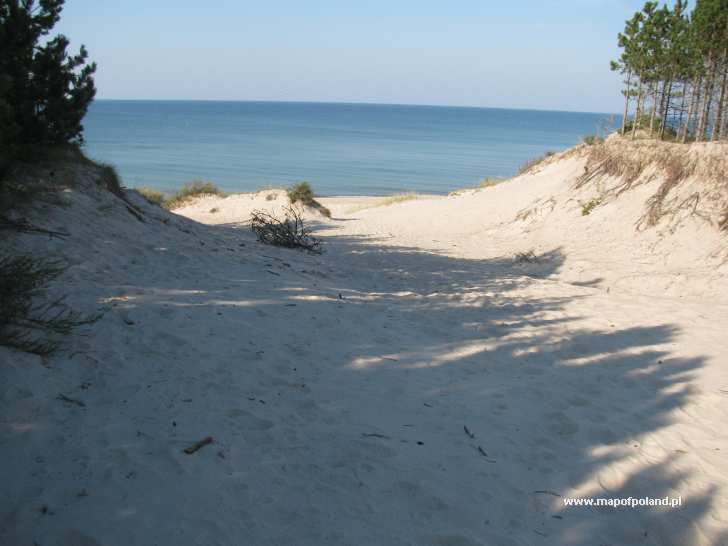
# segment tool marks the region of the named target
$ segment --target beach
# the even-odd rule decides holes
[[[584,146],[552,157],[525,174],[493,186],[384,204],[380,197],[322,197],[331,219],[309,209],[304,219],[323,243],[320,255],[263,245],[248,228],[251,212],[263,209],[280,215],[288,205],[285,190],[203,197],[169,213],[130,190],[127,197],[143,219],[135,218],[117,197],[97,188],[93,172],[77,171],[77,188],[60,193],[66,206],[36,210],[39,225],[68,232],[64,238],[22,233],[8,242],[11,248],[62,258],[71,264],[53,290],[80,311],[103,311],[103,318],[68,337],[60,354],[44,358],[0,347],[1,483],[0,542],[7,544],[74,545],[171,544],[339,545],[715,545],[728,542],[728,437],[724,428],[728,415],[728,303],[725,234],[715,227],[720,211],[705,198],[691,209],[677,206],[692,195],[712,191],[700,177],[689,178],[672,192],[656,225],[644,225],[645,210],[662,182],[657,174],[620,193],[614,176],[579,186],[589,152]],[[680,506],[605,507],[567,506],[566,499],[680,499]],[[690,152],[724,159],[725,144],[695,144]]]

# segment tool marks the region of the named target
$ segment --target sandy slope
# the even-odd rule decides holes
[[[241,223],[257,208],[279,208],[285,201],[262,194],[205,199],[177,212],[207,225],[151,207],[134,196],[147,222],[138,222],[109,194],[88,191],[67,193],[70,207],[45,210],[42,220],[47,227],[65,226],[71,236],[63,240],[27,235],[8,241],[12,247],[64,256],[72,265],[58,287],[78,309],[106,308],[104,319],[69,339],[63,353],[46,360],[0,348],[0,484],[0,544],[79,545],[141,544],[258,545],[344,544],[543,545],[719,544],[728,540],[728,443],[724,426],[728,416],[728,299],[723,235],[696,218],[635,233],[649,184],[582,217],[582,204],[593,197],[594,187],[574,192],[570,185],[583,168],[583,158],[572,157],[500,186],[458,196],[361,209],[367,199],[325,199],[335,218],[308,215],[326,242],[321,256],[261,246]],[[638,497],[682,496],[681,509],[566,508],[561,496]],[[190,456],[182,449],[208,435],[216,441]],[[514,254],[532,249],[539,259],[534,263],[514,261]],[[84,408],[55,399],[60,393],[83,402]]]

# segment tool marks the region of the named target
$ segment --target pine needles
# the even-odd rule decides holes
[[[77,327],[95,322],[99,319],[100,315],[85,316],[80,313],[69,309],[65,306],[63,297],[48,301],[42,301],[47,284],[60,276],[66,268],[61,262],[40,260],[31,256],[21,255],[0,258],[0,345],[11,347],[27,352],[42,355],[52,354],[58,347],[61,337],[69,334]]]

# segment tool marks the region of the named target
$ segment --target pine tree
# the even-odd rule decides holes
[[[638,128],[645,125],[645,112],[649,110],[649,133],[662,139],[668,136],[680,141],[728,138],[728,24],[728,0],[697,0],[693,13],[688,13],[687,4],[684,0],[676,0],[672,8],[650,1],[626,23],[624,32],[618,34],[618,44],[624,50],[619,61],[611,63],[611,69],[627,75],[623,92],[625,99],[624,116],[621,133],[625,134],[629,125],[631,96],[637,96],[631,122],[632,137],[636,138]]]
[[[95,94],[93,75],[96,69],[95,63],[86,64],[87,53],[83,45],[77,54],[69,56],[67,50],[69,43],[65,36],[59,35],[49,40],[45,39],[59,19],[65,0],[0,0],[0,154],[4,154],[6,162],[28,151],[33,145],[55,145],[82,142],[82,120]]]

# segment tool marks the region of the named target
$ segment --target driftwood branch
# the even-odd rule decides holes
[[[208,436],[196,442],[187,448],[184,449],[184,453],[189,454],[187,455],[193,454],[205,446],[213,443],[214,442],[213,438]]]
[[[275,246],[304,249],[316,253],[320,252],[321,241],[311,235],[311,231],[305,226],[300,212],[293,207],[288,207],[285,211],[282,219],[264,211],[253,211],[251,218],[251,228],[261,242]]]

